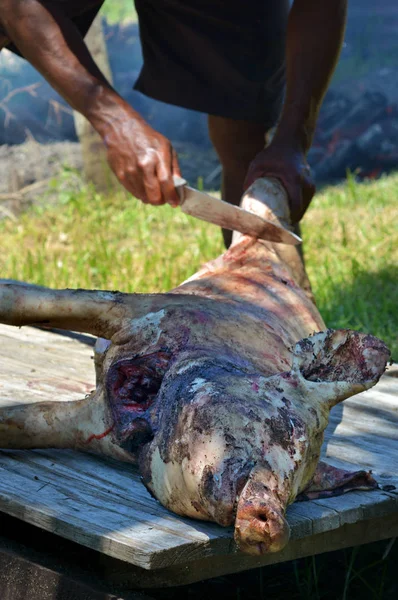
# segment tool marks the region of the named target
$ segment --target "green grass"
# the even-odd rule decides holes
[[[371,183],[357,184],[351,175],[345,185],[327,189],[318,195],[303,222],[303,231],[307,260],[307,267],[319,308],[327,324],[332,327],[348,327],[373,333],[387,342],[393,352],[393,356],[398,360],[398,312],[397,308],[398,290],[398,176],[394,175]]]
[[[0,276],[59,288],[70,287],[117,289],[128,292],[144,292],[167,291],[191,275],[204,262],[218,255],[223,249],[221,235],[217,228],[186,216],[177,209],[147,207],[122,192],[103,197],[87,186],[76,192],[59,191],[59,202],[51,207],[31,209],[16,222],[4,220],[0,225],[3,252],[0,257]],[[397,309],[398,287],[398,234],[397,219],[398,174],[371,183],[357,184],[350,175],[345,185],[328,188],[317,194],[302,224],[307,267],[320,311],[329,327],[349,327],[373,333],[387,342],[398,360],[398,313]],[[61,190],[60,182],[54,182],[55,191]]]
[[[105,2],[100,11],[103,17],[105,17],[109,23],[113,24],[118,23],[125,23],[130,21],[137,22],[137,12],[136,12],[133,0],[110,0]]]

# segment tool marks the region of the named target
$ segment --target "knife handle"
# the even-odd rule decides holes
[[[173,182],[180,200],[180,202],[183,202],[184,198],[184,188],[187,184],[187,181],[183,178],[179,176],[175,175],[173,175]]]

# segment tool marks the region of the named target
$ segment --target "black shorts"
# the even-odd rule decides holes
[[[74,23],[84,38],[92,23],[103,4],[105,0],[52,0],[52,3],[59,6],[63,13],[69,17]],[[5,47],[19,56],[24,56],[14,44],[10,43]],[[7,33],[0,26],[0,36],[7,36]]]
[[[138,15],[144,63],[141,73],[134,88],[157,100],[217,116],[261,122],[267,126],[274,125],[279,115],[284,93],[285,75],[285,49],[286,27],[289,8],[289,0],[250,0],[242,1],[220,0],[135,0]]]
[[[242,1],[220,0],[135,0],[138,16],[144,63],[138,79],[134,87],[144,94],[160,101],[217,116],[259,122],[268,127],[273,126],[278,118],[283,98],[285,79],[285,42],[289,0],[250,0]],[[79,14],[70,15],[84,36],[101,5],[102,0],[81,0]],[[67,14],[77,0],[58,0]]]

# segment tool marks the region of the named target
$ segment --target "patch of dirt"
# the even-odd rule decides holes
[[[82,159],[79,144],[71,142],[63,142],[48,144],[40,144],[30,139],[25,144],[0,146],[0,193],[15,192],[36,182],[55,177],[61,173],[65,167],[81,170],[82,166]]]
[[[33,203],[37,204],[44,201],[49,202],[57,200],[57,196],[62,186],[57,186],[57,192],[51,193],[54,178],[59,177],[66,169],[73,169],[65,184],[69,190],[73,187],[77,189],[81,184],[82,157],[79,144],[71,142],[64,142],[42,145],[32,139],[23,144],[11,146],[0,146],[0,218],[14,218]]]
[[[79,143],[66,141],[46,144],[40,144],[32,139],[22,144],[11,146],[0,146],[0,219],[5,217],[14,218],[22,211],[32,204],[38,204],[44,202],[56,202],[58,194],[65,186],[68,190],[79,189],[83,182],[83,176],[82,172],[83,162],[82,155]],[[221,172],[216,154],[213,150],[199,147],[198,145],[178,141],[173,144],[179,156],[180,166],[183,174],[190,184],[196,186],[203,184],[208,189],[219,188]],[[64,182],[56,186],[56,192],[52,188],[54,179],[64,175],[66,170],[70,171]]]

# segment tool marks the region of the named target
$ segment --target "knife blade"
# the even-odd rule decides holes
[[[293,245],[297,245],[302,242],[301,238],[295,234],[284,228],[279,226],[274,223],[241,208],[214,197],[208,194],[187,186],[187,182],[182,178],[174,176],[174,183],[181,201],[179,206],[184,213],[227,229],[239,232],[256,238],[260,238],[272,242]]]

